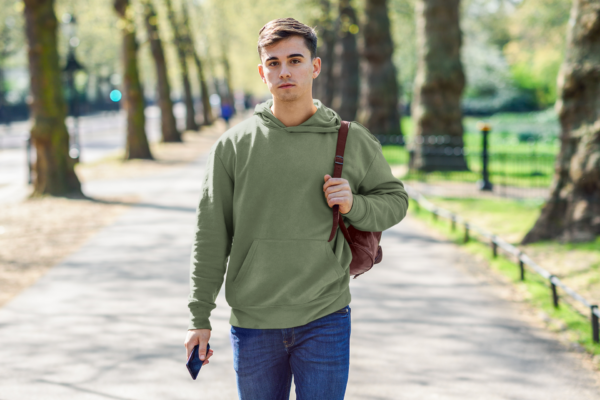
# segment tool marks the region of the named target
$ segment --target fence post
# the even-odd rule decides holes
[[[467,243],[469,240],[469,224],[465,222],[464,242],[465,243]]]
[[[489,179],[489,164],[488,141],[488,135],[491,130],[491,125],[484,123],[480,123],[479,128],[482,134],[482,178],[479,189],[483,191],[492,191],[493,186]]]
[[[551,286],[553,299],[553,304],[555,308],[558,308],[559,306],[559,297],[558,297],[556,285],[554,284],[552,280],[555,276],[554,275],[550,275],[549,277],[549,281]]]
[[[451,230],[454,232],[456,229],[456,216],[455,214],[451,214]]]
[[[525,272],[524,263],[521,257],[524,254],[521,252],[520,251],[518,257],[520,272],[520,277],[521,281],[524,281],[525,279]]]
[[[496,241],[496,236],[494,235],[493,234],[491,238],[491,242],[492,252],[493,258],[497,258],[497,246],[498,248]]]
[[[598,317],[595,312],[598,308],[598,306],[596,305],[592,305],[590,306],[591,314],[592,334],[592,338],[595,343],[600,343],[599,322]]]

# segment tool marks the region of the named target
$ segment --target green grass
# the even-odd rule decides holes
[[[558,310],[553,306],[551,291],[547,282],[533,271],[527,270],[525,282],[520,281],[520,271],[516,263],[501,256],[493,258],[489,245],[472,240],[466,244],[463,243],[464,231],[459,228],[452,232],[450,222],[441,218],[434,220],[431,213],[417,207],[415,201],[411,199],[410,214],[424,221],[470,253],[483,258],[492,269],[503,275],[525,295],[525,299],[533,306],[549,315],[553,321],[561,321],[566,326],[569,339],[580,344],[591,354],[600,354],[600,345],[592,342],[590,321],[565,302],[567,296],[559,292],[561,300]],[[528,201],[523,202],[509,200],[436,198],[433,203],[443,208],[449,209],[470,221],[502,237],[509,235],[521,237],[529,229],[539,213],[539,203]],[[594,251],[597,255],[600,245],[600,238],[594,242],[562,245],[554,242],[541,243],[533,245],[551,252],[561,251],[578,252]],[[597,282],[600,282],[600,265],[591,266]],[[553,330],[559,330],[555,323],[548,327]]]
[[[559,149],[559,142],[556,138],[558,126],[558,121],[552,109],[535,113],[523,113],[499,114],[489,118],[487,121],[501,130],[490,133],[489,143],[490,159],[489,170],[492,183],[504,186],[531,188],[548,188],[552,181],[555,157]],[[474,182],[481,180],[482,163],[481,158],[482,140],[481,133],[477,131],[477,123],[480,119],[468,117],[464,119],[465,132],[464,139],[467,161],[470,171],[445,173],[439,172],[425,173],[410,173],[404,180]],[[383,145],[383,153],[387,161],[392,165],[407,164],[409,160],[408,149],[393,145]],[[412,117],[403,117],[401,122],[406,141],[410,143],[414,135]],[[535,135],[540,139],[537,143],[523,142],[519,136],[524,134]]]

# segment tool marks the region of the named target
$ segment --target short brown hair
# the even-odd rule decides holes
[[[282,40],[295,35],[303,37],[311,55],[311,59],[316,58],[317,44],[317,36],[314,29],[292,18],[279,18],[271,21],[264,25],[259,32],[258,45],[258,53],[260,58],[262,48],[270,46]]]

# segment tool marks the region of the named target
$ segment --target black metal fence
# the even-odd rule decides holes
[[[407,167],[406,174],[402,177],[403,181],[414,181],[435,184],[455,182],[472,183],[474,187],[483,186],[484,160],[484,151],[480,148],[472,150],[468,148],[445,143],[429,146],[421,144],[409,143],[404,147],[400,147],[403,143],[401,137],[395,137],[377,136],[382,145],[395,148],[395,159],[390,162],[394,164],[402,164]],[[501,196],[508,197],[529,198],[536,197],[543,198],[547,196],[553,179],[556,153],[547,151],[536,151],[535,147],[530,146],[517,145],[513,148],[506,146],[500,151],[487,151],[487,170],[489,181],[492,185],[492,191]],[[462,166],[467,166],[461,170],[455,170]]]
[[[434,218],[442,217],[450,221],[452,230],[456,230],[458,225],[462,225],[464,232],[463,241],[466,242],[480,238],[480,241],[489,243],[494,258],[498,257],[500,248],[508,259],[514,261],[518,267],[521,281],[526,280],[526,273],[528,269],[542,277],[546,282],[554,307],[558,308],[562,293],[589,310],[589,319],[591,327],[591,334],[593,342],[600,343],[600,327],[599,323],[600,313],[597,305],[593,304],[564,283],[557,277],[540,266],[519,249],[503,240],[496,235],[485,230],[473,224],[456,214],[436,206],[407,184],[406,189],[409,195],[417,204],[417,211],[421,209],[431,212]],[[574,311],[579,312],[574,306]]]

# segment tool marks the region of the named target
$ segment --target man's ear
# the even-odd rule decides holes
[[[264,83],[266,84],[266,80],[264,74],[263,66],[261,62],[259,65],[258,63],[258,69],[259,75],[260,75],[263,82]]]
[[[320,74],[321,70],[321,60],[319,57],[315,57],[312,61],[313,67],[313,79],[314,79]]]

